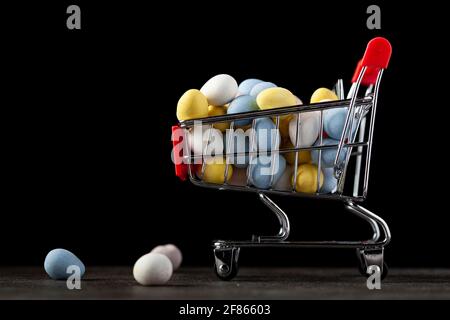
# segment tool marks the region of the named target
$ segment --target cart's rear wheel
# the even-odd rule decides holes
[[[214,253],[215,257],[214,270],[219,279],[226,281],[233,279],[237,275],[238,271],[238,259],[240,248],[236,247],[225,247],[223,248],[215,248]]]
[[[228,272],[228,266],[223,264],[219,266],[218,267],[215,263],[214,265],[214,269],[215,273],[219,279],[224,280],[222,281],[227,281],[231,280],[237,275],[238,271],[238,265],[236,264],[231,266],[231,270],[232,271]]]

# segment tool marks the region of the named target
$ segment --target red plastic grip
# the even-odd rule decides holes
[[[392,51],[392,47],[389,41],[382,37],[377,37],[368,42],[366,50],[361,63],[363,67],[373,68],[386,69],[389,63]]]
[[[180,180],[185,181],[187,178],[188,172],[188,168],[187,164],[183,163],[182,159],[183,155],[182,153],[182,149],[179,150],[179,152],[174,152],[179,148],[176,148],[178,144],[182,143],[184,135],[179,135],[177,131],[180,130],[184,130],[177,125],[173,126],[172,127],[172,132],[173,154],[173,159],[175,166],[175,174]],[[175,138],[180,137],[180,140]]]
[[[367,86],[375,84],[378,74],[378,73],[380,69],[379,68],[375,68],[367,67],[366,71],[364,74],[362,81],[361,80],[362,85]],[[362,61],[361,59],[358,63],[356,68],[351,82],[354,83],[356,82],[361,71],[362,67]]]
[[[367,86],[375,84],[378,74],[380,69],[386,69],[389,63],[392,51],[392,47],[388,40],[382,37],[378,37],[371,40],[368,44],[365,53],[363,57],[358,63],[352,79],[352,83],[356,82],[363,66],[367,68],[362,79],[361,84]]]

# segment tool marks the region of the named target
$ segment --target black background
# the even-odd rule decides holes
[[[438,76],[448,74],[445,24],[443,4],[438,3],[380,2],[382,30],[368,30],[366,9],[370,2],[310,2],[276,1],[266,4],[260,1],[179,2],[169,1],[157,4],[138,2],[78,1],[69,2],[21,3],[2,9],[3,23],[2,111],[2,150],[0,232],[0,265],[27,264],[40,266],[49,250],[60,246],[73,251],[87,264],[132,265],[136,259],[157,244],[173,242],[181,248],[187,265],[207,265],[212,263],[211,239],[246,239],[256,233],[273,233],[277,231],[274,217],[259,203],[256,195],[203,189],[176,180],[170,158],[170,126],[176,123],[176,103],[185,90],[200,87],[212,75],[228,72],[240,81],[254,76],[290,89],[306,102],[315,89],[322,86],[331,87],[339,77],[348,83],[368,41],[375,36],[386,36],[393,44],[393,56],[382,83],[377,118],[369,195],[365,206],[382,216],[390,224],[393,240],[385,252],[390,266],[450,266],[448,247],[447,170],[445,148],[446,79]],[[366,239],[371,231],[365,224],[344,211],[342,204],[289,198],[276,198],[292,219],[292,239]],[[242,250],[241,265],[356,265],[353,250],[261,250]],[[66,7],[73,3],[80,4],[82,12],[82,30],[66,30]]]

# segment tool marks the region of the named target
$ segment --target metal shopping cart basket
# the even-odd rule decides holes
[[[260,200],[275,213],[279,221],[280,227],[278,234],[271,236],[253,236],[251,240],[243,241],[230,241],[218,240],[213,242],[215,261],[214,271],[221,280],[230,280],[237,275],[240,248],[257,247],[302,247],[351,248],[356,249],[359,262],[359,271],[364,275],[368,276],[368,270],[378,269],[383,278],[387,272],[387,267],[384,261],[384,248],[390,241],[391,237],[389,227],[383,219],[358,204],[366,198],[368,190],[370,163],[379,88],[383,73],[387,67],[392,51],[390,43],[385,38],[377,37],[369,42],[363,57],[359,62],[352,80],[352,85],[345,100],[341,79],[333,88],[340,100],[304,105],[289,106],[280,108],[182,121],[177,125],[172,127],[172,140],[175,147],[182,142],[184,151],[173,153],[177,176],[183,180],[189,179],[194,185],[223,190],[232,190],[254,192],[258,194]],[[278,131],[281,119],[288,115],[295,115],[297,120],[296,131],[297,139],[295,144],[290,147],[276,147],[270,153],[271,158],[278,154],[295,153],[295,162],[291,188],[287,190],[277,190],[271,181],[269,189],[256,188],[251,181],[251,170],[247,169],[247,184],[238,186],[228,183],[228,170],[232,158],[244,154],[226,151],[225,157],[226,165],[223,183],[217,184],[207,182],[202,180],[206,159],[206,152],[199,155],[193,155],[186,137],[200,120],[203,126],[211,127],[215,124],[229,123],[229,133],[234,130],[236,121],[244,119],[251,120],[251,129],[255,128],[256,119],[267,117],[272,118]],[[267,196],[270,194],[287,195],[297,197],[311,197],[319,199],[332,199],[342,201],[347,210],[369,223],[373,232],[372,238],[364,241],[288,241],[290,226],[288,216]],[[317,187],[314,193],[296,192],[299,151],[314,150],[319,153],[317,166],[318,168]],[[331,145],[323,145],[324,121],[324,111],[343,107],[347,111],[341,137],[338,143]],[[333,193],[325,193],[320,190],[320,178],[322,163],[321,153],[333,147],[336,151],[333,168],[337,185]],[[300,141],[302,115],[311,112],[320,113],[320,131],[317,143],[308,147],[301,146]],[[250,157],[250,163],[248,167],[252,166],[252,157],[258,157],[254,134],[251,134],[249,150],[244,155]],[[367,87],[364,96],[358,97],[361,85]],[[201,170],[196,170],[195,160],[200,159]]]

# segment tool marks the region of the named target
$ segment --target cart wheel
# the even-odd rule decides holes
[[[226,281],[233,279],[237,275],[238,271],[238,259],[240,248],[236,247],[226,247],[224,248],[215,248],[214,253],[215,257],[214,270],[219,279]]]
[[[388,266],[385,261],[384,263],[383,261],[383,270],[381,276],[381,280],[384,280],[388,274]],[[358,269],[361,275],[368,278],[370,276],[366,271],[360,262],[359,264],[358,262]]]
[[[382,266],[381,280],[385,279],[388,273],[388,265],[384,261],[383,248],[376,250],[369,250],[357,249],[358,265],[358,269],[361,275],[368,277],[371,275],[367,273],[367,267],[371,265],[376,265],[380,267]]]

